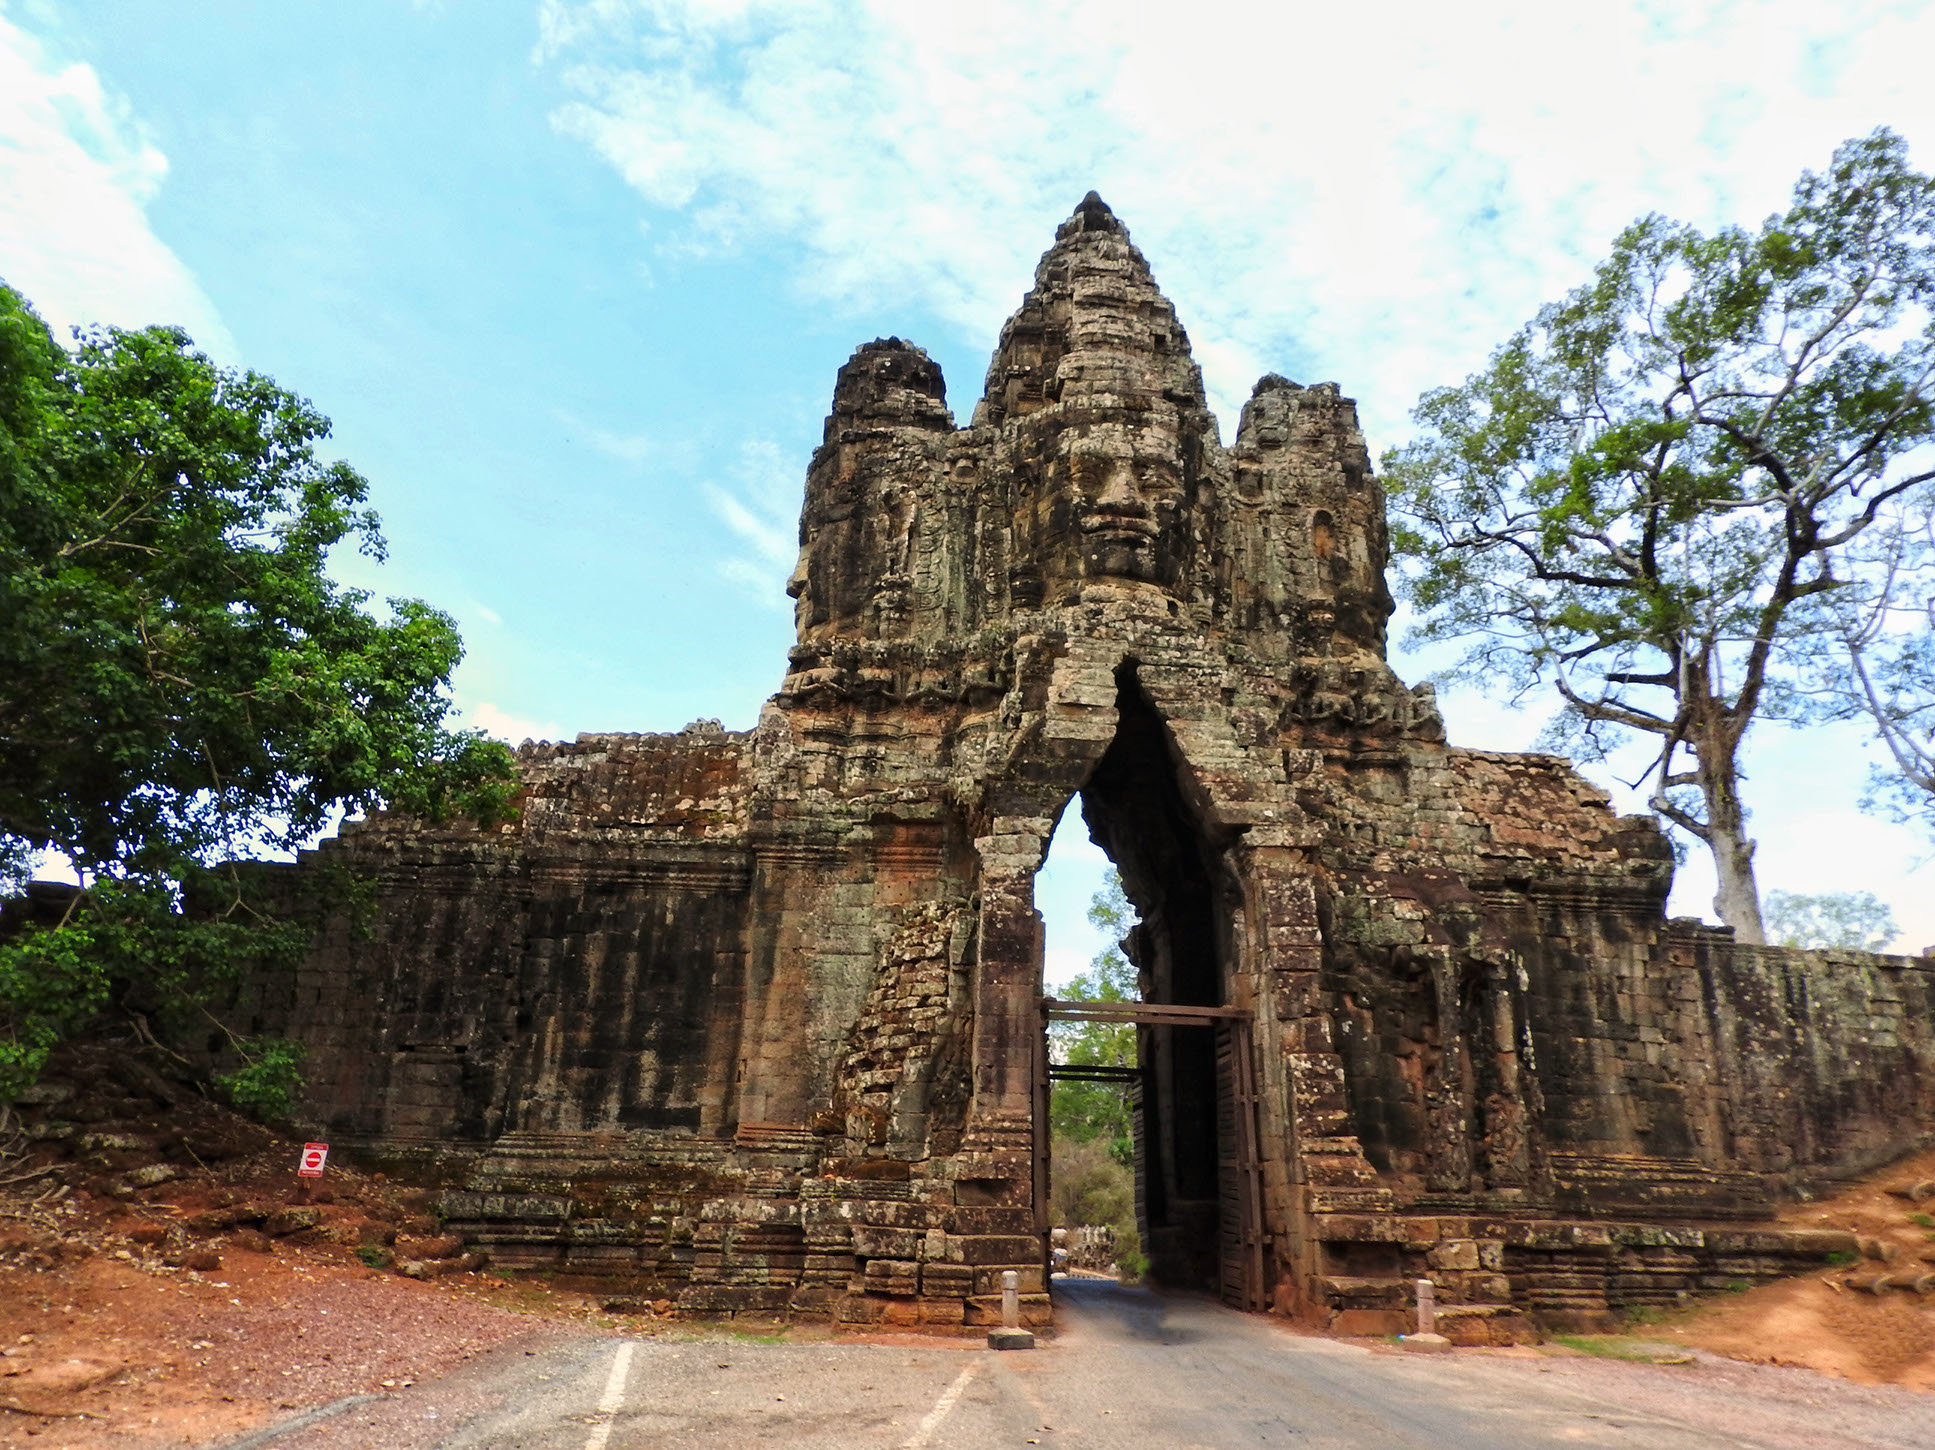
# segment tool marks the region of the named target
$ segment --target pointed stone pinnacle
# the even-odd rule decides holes
[[[1068,219],[1057,230],[1057,240],[1061,241],[1083,233],[1106,232],[1127,236],[1126,229],[1098,193],[1091,189],[1085,196]]]

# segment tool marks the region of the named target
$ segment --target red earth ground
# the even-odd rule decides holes
[[[299,1143],[226,1111],[118,1048],[64,1053],[16,1109],[0,1111],[0,1444],[60,1446],[208,1444],[299,1409],[423,1380],[508,1339],[559,1332],[564,1321],[598,1314],[596,1299],[490,1275],[432,1216],[435,1192],[334,1165],[314,1184],[296,1177]]]
[[[1935,1150],[1909,1157],[1827,1199],[1791,1207],[1778,1216],[1785,1226],[1848,1230],[1861,1238],[1865,1255],[1859,1262],[1782,1280],[1741,1294],[1718,1296],[1644,1332],[1737,1359],[1813,1369],[1865,1384],[1896,1384],[1919,1390],[1935,1389]]]

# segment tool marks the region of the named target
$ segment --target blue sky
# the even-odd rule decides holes
[[[792,623],[785,595],[802,480],[839,364],[862,340],[912,337],[942,362],[957,418],[971,409],[999,322],[1018,301],[1056,224],[1092,186],[1125,218],[1189,329],[1226,431],[1259,373],[1337,380],[1359,400],[1374,452],[1402,441],[1417,392],[1465,376],[1535,306],[1580,280],[1623,222],[1654,209],[1703,225],[1759,219],[1841,140],[1887,123],[1935,166],[1935,103],[1925,80],[1935,15],[1925,3],[1366,6],[1087,3],[936,5],[591,0],[587,3],[46,3],[0,0],[0,272],[57,324],[179,322],[219,359],[267,371],[335,419],[335,446],[370,478],[392,550],[381,570],[345,559],[343,575],[381,595],[423,596],[459,617],[470,651],[455,686],[468,718],[511,737],[675,728],[703,716],[743,728],[780,679]],[[1754,742],[1749,786],[1766,887],[1875,890],[1893,902],[1911,948],[1935,942],[1935,874],[1924,842],[1858,813],[1860,740],[1768,732]],[[1074,848],[1061,839],[1041,888],[1062,972],[1094,948],[1075,928],[1097,861]],[[1445,701],[1457,743],[1516,749],[1535,738],[1542,716],[1458,692]],[[1701,915],[1712,886],[1696,860],[1684,873],[1674,910]],[[1432,663],[1398,652],[1413,679]]]

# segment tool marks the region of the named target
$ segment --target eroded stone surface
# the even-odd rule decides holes
[[[1725,933],[1663,919],[1672,856],[1650,818],[1622,818],[1560,758],[1450,748],[1428,687],[1409,689],[1386,666],[1385,510],[1350,399],[1265,376],[1223,447],[1180,324],[1120,223],[1091,195],[1063,226],[1001,339],[971,420],[957,427],[927,354],[897,339],[866,344],[841,371],[802,511],[796,647],[754,731],[594,736],[522,749],[523,816],[489,832],[385,818],[350,826],[294,875],[291,891],[340,864],[381,883],[372,922],[332,917],[300,971],[255,985],[256,1025],[311,1044],[310,1114],[336,1143],[436,1160],[461,1181],[445,1212],[500,1262],[635,1278],[695,1309],[775,1309],[902,1325],[998,1323],[1000,1272],[1019,1270],[1028,1322],[1046,1318],[1033,1128],[1041,942],[1031,883],[1056,819],[1076,798],[1143,918],[1130,943],[1148,1001],[1242,1008],[1253,1025],[1257,1174],[1235,1172],[1231,1071],[1210,1028],[1144,1029],[1141,1208],[1159,1274],[1228,1290],[1243,1271],[1232,1228],[1246,1181],[1260,1184],[1260,1298],[1342,1329],[1404,1329],[1412,1279],[1430,1275],[1460,1340],[1511,1342],[1529,1310],[1564,1323],[1789,1269],[1834,1250],[1804,1236],[1713,1227],[1762,1215],[1779,1191],[1871,1165],[1918,1142],[1935,1116],[1935,999],[1926,962],[1736,948]]]

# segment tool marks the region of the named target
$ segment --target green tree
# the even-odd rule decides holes
[[[1767,894],[1765,917],[1769,941],[1782,946],[1817,949],[1834,948],[1870,952],[1886,952],[1901,930],[1890,907],[1870,892],[1793,893],[1775,889]]]
[[[1055,1084],[1050,1106],[1052,1161],[1051,1210],[1061,1225],[1108,1225],[1119,1266],[1132,1279],[1142,1264],[1134,1198],[1134,1145],[1129,1093],[1122,1083],[1066,1081]],[[1064,1000],[1117,1003],[1141,1000],[1137,971],[1118,944],[1137,921],[1118,874],[1112,867],[1088,906],[1088,920],[1110,937],[1110,943],[1061,991]],[[1137,1034],[1132,1023],[1055,1023],[1051,1047],[1058,1062],[1091,1066],[1132,1067],[1137,1064]]]
[[[1591,282],[1542,310],[1464,384],[1426,394],[1415,411],[1422,435],[1384,461],[1397,515],[1394,546],[1411,561],[1404,588],[1423,614],[1422,637],[1471,641],[1464,670],[1518,692],[1549,682],[1564,701],[1559,730],[1577,749],[1605,751],[1622,730],[1652,737],[1651,803],[1667,820],[1710,847],[1719,883],[1715,909],[1743,941],[1763,940],[1740,763],[1741,742],[1758,716],[1809,713],[1798,693],[1823,642],[1841,637],[1829,598],[1846,583],[1859,540],[1895,526],[1894,502],[1927,489],[1935,421],[1929,382],[1935,373],[1935,184],[1909,168],[1903,140],[1884,130],[1840,146],[1826,172],[1802,174],[1789,208],[1752,231],[1730,227],[1709,235],[1653,215],[1626,228]]]
[[[18,294],[0,285],[0,860],[17,884],[37,852],[59,852],[82,882],[58,924],[17,929],[0,946],[0,1099],[32,1077],[50,1046],[130,987],[175,1001],[194,1001],[253,955],[293,952],[298,937],[253,903],[234,858],[298,845],[341,809],[497,816],[509,807],[512,773],[508,751],[478,733],[451,729],[447,680],[462,651],[452,620],[418,601],[392,601],[386,618],[370,612],[368,596],[329,579],[326,558],[340,544],[380,558],[383,544],[361,475],[316,454],[329,422],[306,402],[259,374],[217,368],[177,329],[86,331],[68,352]],[[201,905],[191,920],[178,909],[186,893]]]
[[[1874,727],[1885,751],[1886,763],[1872,768],[1866,805],[1935,834],[1935,499],[1923,494],[1894,500],[1892,527],[1875,532],[1848,581],[1829,601],[1839,632],[1835,647],[1818,650],[1814,675],[1803,695],[1803,709],[1828,719],[1865,719]]]
[[[1115,1157],[1101,1139],[1077,1142],[1064,1139],[1057,1141],[1051,1195],[1051,1218],[1056,1227],[1105,1226],[1110,1229],[1115,1262],[1126,1279],[1138,1278],[1147,1264],[1142,1255],[1135,1207],[1133,1170]]]
[[[1119,1163],[1132,1164],[1134,1151],[1128,1095],[1123,1085],[1105,1082],[1062,1081],[1056,1085],[1050,1106],[1052,1138],[1071,1143],[1104,1142]],[[1090,922],[1115,940],[1092,960],[1090,968],[1070,980],[1062,994],[1066,1000],[1121,1003],[1140,1000],[1136,970],[1116,943],[1135,923],[1135,913],[1124,892],[1119,874],[1111,869],[1086,911]],[[1131,1024],[1091,1022],[1054,1024],[1051,1046],[1059,1063],[1088,1066],[1131,1067],[1137,1063],[1136,1028]]]

